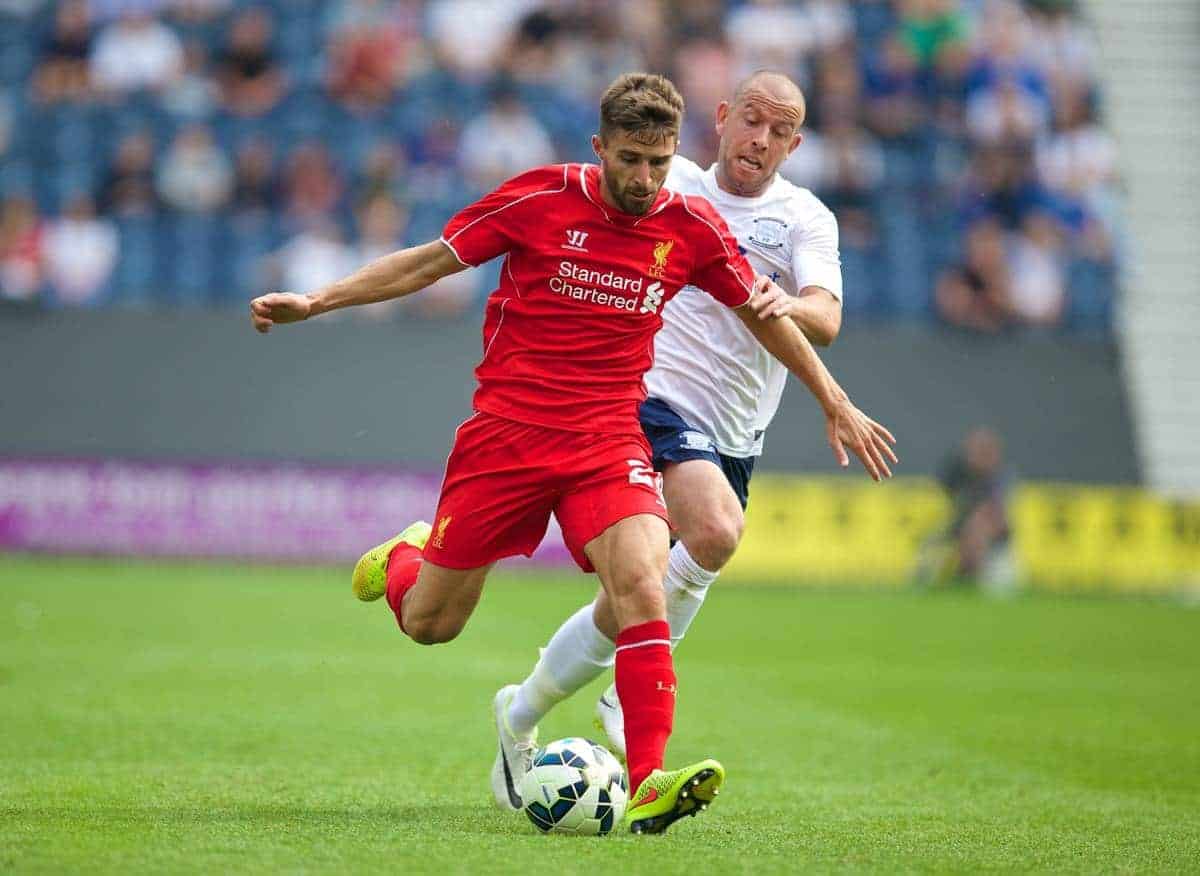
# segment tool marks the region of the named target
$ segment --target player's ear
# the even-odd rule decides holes
[[[804,138],[803,134],[799,132],[796,132],[793,138],[793,140],[788,150],[789,156],[803,142]]]
[[[729,101],[722,101],[717,105],[715,120],[715,129],[718,136],[723,135],[723,130],[727,120],[730,107]]]
[[[603,160],[603,153],[604,145],[603,140],[599,134],[593,134],[591,138],[591,145],[597,158]]]

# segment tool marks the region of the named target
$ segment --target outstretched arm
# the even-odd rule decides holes
[[[448,246],[439,239],[425,244],[404,249],[376,259],[349,276],[321,289],[305,294],[274,292],[253,299],[250,304],[253,327],[262,334],[268,332],[273,325],[301,321],[331,310],[403,297],[425,288],[445,276],[464,270],[465,266]]]
[[[892,475],[886,460],[896,463],[898,459],[888,443],[896,443],[891,433],[854,406],[820,359],[809,341],[791,319],[760,319],[748,303],[735,311],[758,341],[792,373],[802,380],[820,404],[827,421],[827,437],[840,465],[848,466],[847,446],[854,452],[873,479],[877,481]]]

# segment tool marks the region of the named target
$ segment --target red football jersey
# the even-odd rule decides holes
[[[731,308],[748,302],[755,274],[723,221],[707,201],[663,189],[651,209],[641,216],[628,215],[604,203],[600,193],[600,167],[586,164],[545,166],[522,174],[458,213],[446,226],[442,240],[464,264],[474,266],[506,253],[499,286],[488,299],[483,328],[483,357],[475,372],[479,383],[474,409],[521,422],[582,432],[641,433],[636,410],[647,395],[642,378],[653,362],[653,337],[662,325],[661,309],[684,285],[695,285]]]

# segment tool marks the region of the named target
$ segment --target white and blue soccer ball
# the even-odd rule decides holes
[[[605,835],[624,818],[628,798],[627,783],[623,767],[607,749],[586,739],[571,737],[552,742],[535,753],[531,769],[522,778],[520,789],[526,815],[540,831],[588,835]]]

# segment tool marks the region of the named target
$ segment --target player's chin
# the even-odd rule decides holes
[[[761,165],[752,165],[741,160],[734,160],[731,175],[736,182],[745,188],[756,188],[772,175],[774,170]]]
[[[643,198],[627,194],[624,198],[622,206],[625,212],[634,215],[642,215],[646,213],[653,204],[657,193],[651,193]]]

